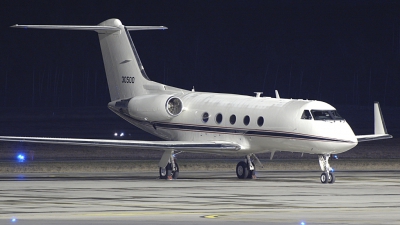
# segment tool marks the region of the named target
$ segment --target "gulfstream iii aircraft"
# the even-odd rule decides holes
[[[72,30],[86,30],[98,32],[111,100],[108,104],[109,109],[133,125],[149,133],[164,139],[163,141],[79,139],[0,136],[1,141],[17,141],[77,145],[119,147],[134,149],[144,149],[159,150],[164,152],[159,163],[159,176],[164,179],[177,179],[180,170],[173,153],[182,152],[207,153],[244,156],[244,160],[236,165],[236,174],[239,179],[248,179],[255,178],[255,164],[261,164],[255,154],[267,152],[271,152],[271,159],[276,151],[285,151],[314,154],[318,156],[322,173],[320,178],[322,183],[335,183],[335,177],[329,162],[330,155],[345,152],[356,146],[358,142],[391,138],[386,129],[379,105],[374,103],[375,134],[356,136],[348,124],[331,105],[320,101],[286,99],[280,98],[277,90],[275,98],[261,97],[259,92],[254,96],[189,91],[161,84],[150,80],[145,71],[130,35],[128,31],[168,29],[161,26],[124,26],[119,19],[109,19],[95,26],[47,25],[13,25],[14,28],[57,29]]]

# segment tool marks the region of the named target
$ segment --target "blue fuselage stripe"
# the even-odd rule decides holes
[[[294,139],[316,141],[323,141],[338,142],[353,143],[350,141],[332,138],[323,137],[308,135],[297,133],[292,133],[276,131],[266,130],[252,130],[238,129],[219,127],[202,126],[185,124],[161,123],[153,123],[154,128],[160,128],[177,130],[181,130],[198,132],[217,133],[236,134],[248,136],[257,136],[268,137],[281,138]]]

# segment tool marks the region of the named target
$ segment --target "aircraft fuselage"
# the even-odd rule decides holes
[[[336,109],[330,105],[320,101],[285,99],[280,98],[245,96],[241,95],[197,92],[187,92],[173,94],[182,100],[185,109],[179,116],[163,121],[155,121],[137,120],[126,114],[121,114],[116,110],[112,110],[136,126],[150,133],[166,140],[177,141],[225,141],[237,143],[241,146],[241,150],[236,153],[240,154],[282,151],[301,152],[313,154],[335,154],[344,152],[356,146],[358,142],[351,128],[344,119],[329,119],[319,120],[312,118],[302,118],[304,111],[320,110],[335,111]]]

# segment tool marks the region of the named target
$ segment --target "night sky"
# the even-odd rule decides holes
[[[137,31],[130,33],[148,75],[154,81],[186,89],[195,87],[196,91],[231,93],[251,95],[256,91],[263,91],[265,96],[273,96],[274,90],[278,88],[281,97],[323,100],[333,105],[368,105],[379,100],[383,106],[400,106],[400,1],[186,1],[69,1],[0,1],[1,28],[0,45],[0,105],[4,107],[68,107],[105,106],[110,101],[97,33],[88,31],[36,30],[11,29],[11,25],[20,24],[95,25],[110,18],[119,18],[124,25],[161,25],[170,28],[164,31]]]

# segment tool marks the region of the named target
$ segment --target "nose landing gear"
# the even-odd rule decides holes
[[[333,172],[333,169],[330,167],[329,162],[330,154],[327,154],[323,155],[319,155],[319,161],[321,169],[323,172],[320,177],[321,183],[328,183],[333,184],[335,181],[335,176]]]
[[[335,177],[334,173],[330,172],[328,173],[324,172],[321,174],[320,181],[321,179],[321,183],[334,183],[335,181]]]

